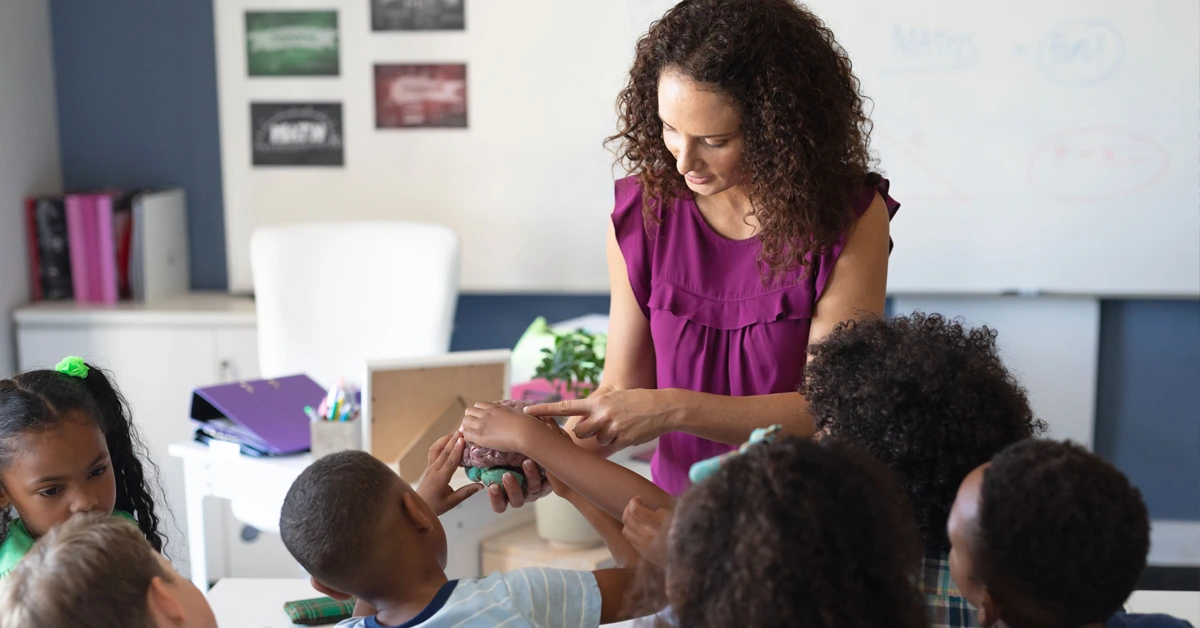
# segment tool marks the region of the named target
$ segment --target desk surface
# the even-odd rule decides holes
[[[1127,602],[1127,606],[1130,612],[1137,613],[1162,613],[1186,620],[1200,628],[1200,592],[1166,591],[1135,591]]]
[[[283,609],[283,604],[289,601],[321,597],[311,586],[307,579],[256,579],[224,578],[218,582],[208,594],[208,600],[214,611],[218,626],[222,628],[289,628],[294,626]],[[625,628],[632,626],[631,621],[606,625],[615,628]]]
[[[213,609],[218,625],[222,628],[289,628],[294,625],[283,610],[284,602],[322,597],[322,595],[313,589],[307,579],[258,579],[222,578],[208,593],[208,600]]]
[[[282,609],[285,602],[322,596],[311,588],[308,579],[252,579],[226,578],[219,581],[209,593],[208,598],[221,628],[289,628],[292,624]],[[1165,613],[1188,621],[1200,628],[1200,592],[1148,591],[1138,591],[1131,596],[1128,605],[1132,612],[1145,613]],[[611,626],[626,626],[631,624],[627,622]]]

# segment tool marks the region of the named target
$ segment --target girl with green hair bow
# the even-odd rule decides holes
[[[13,568],[41,536],[79,511],[109,514],[134,522],[155,550],[161,552],[166,542],[155,507],[155,496],[160,495],[153,463],[137,456],[146,449],[138,437],[126,402],[103,371],[72,355],[59,363],[54,370],[34,370],[0,381],[0,578]]]

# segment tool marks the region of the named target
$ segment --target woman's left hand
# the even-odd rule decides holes
[[[573,430],[577,439],[584,439],[595,437],[598,444],[618,450],[646,443],[672,430],[672,417],[678,406],[670,401],[668,394],[672,391],[640,389],[615,391],[584,399],[542,404],[527,407],[524,411],[530,415],[548,417],[558,416],[581,417]]]

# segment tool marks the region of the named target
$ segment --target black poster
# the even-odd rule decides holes
[[[371,0],[372,26],[373,31],[452,30],[465,30],[465,0]]]
[[[252,160],[253,166],[344,166],[344,142],[342,116],[342,105],[338,103],[251,103]]]

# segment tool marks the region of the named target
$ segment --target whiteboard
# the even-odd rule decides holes
[[[600,142],[615,129],[614,99],[625,81],[636,36],[673,3],[668,0],[606,0],[602,2],[467,0],[466,32],[371,32],[368,0],[215,0],[215,15],[229,285],[233,292],[251,291],[248,239],[257,226],[314,220],[388,218],[433,221],[448,225],[463,238],[462,289],[470,291],[605,292],[608,288],[604,260],[604,237],[614,177],[623,176]],[[847,48],[874,108],[873,147],[902,207],[891,228],[896,246],[891,258],[889,293],[997,293],[1012,290],[1104,295],[1200,296],[1200,9],[1196,0],[1018,0],[984,5],[943,0],[818,0],[808,3]],[[325,9],[339,9],[341,76],[336,78],[247,78],[243,11]],[[469,129],[374,129],[373,63],[466,62]],[[343,103],[345,166],[341,168],[251,168],[249,103],[290,101]]]
[[[895,246],[889,263],[890,293],[993,293],[1013,290],[1123,296],[1200,296],[1200,4],[1194,0],[1016,0],[986,4],[940,0],[817,0],[808,4],[830,25],[850,55],[865,92],[874,100],[872,145],[902,207],[891,227]]]

